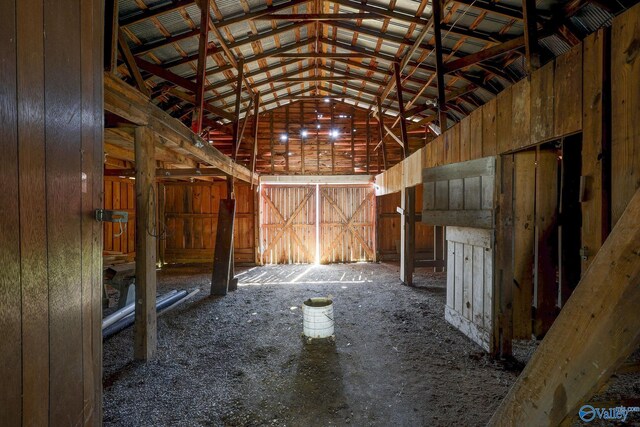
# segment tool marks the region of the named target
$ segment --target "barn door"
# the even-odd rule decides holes
[[[375,261],[375,196],[371,186],[357,186],[341,187],[321,186],[319,189],[320,199],[320,259],[321,263],[368,261]]]
[[[423,203],[422,222],[433,225],[446,225],[447,255],[447,286],[445,316],[447,321],[489,352],[495,352],[494,327],[496,321],[494,272],[495,262],[494,228],[496,204],[496,157],[487,157],[479,159],[436,167],[423,169]]]
[[[289,186],[275,185],[271,186],[263,185],[261,192],[261,250],[262,262],[266,264],[295,263],[313,263],[316,259],[316,186]]]

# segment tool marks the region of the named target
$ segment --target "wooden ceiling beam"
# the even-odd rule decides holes
[[[519,20],[523,20],[523,14],[520,9],[489,1],[483,0],[453,0],[457,3],[473,7],[479,10],[488,12],[510,19]]]
[[[321,52],[307,52],[305,53],[284,53],[272,56],[283,58],[308,59],[320,58],[324,59],[339,58],[370,57],[374,55],[373,53],[369,54],[363,53],[343,53]]]
[[[312,0],[290,0],[274,6],[268,6],[262,9],[247,13],[234,17],[223,19],[215,23],[216,27],[220,28],[256,19],[269,14],[292,8],[292,7],[307,3]]]
[[[333,3],[353,9],[381,15],[387,18],[424,26],[428,24],[428,20],[418,17],[402,13],[396,12],[390,9],[372,6],[366,4],[348,0],[329,0]]]
[[[538,41],[537,18],[536,0],[523,0],[524,24],[524,35],[526,55],[526,67],[529,74],[538,69],[541,65]]]
[[[119,28],[118,35],[118,45],[126,66],[138,89],[142,93],[146,96],[150,96],[150,93],[140,72],[139,66],[136,62],[136,58],[132,54],[128,45],[124,32]]]
[[[521,36],[492,47],[484,49],[472,54],[466,55],[462,57],[444,64],[446,73],[451,73],[479,63],[484,61],[520,48],[525,45],[525,37]]]
[[[254,20],[275,20],[298,21],[322,21],[345,20],[382,20],[386,17],[376,13],[299,13],[295,14],[271,14],[260,16]]]
[[[214,106],[210,103],[206,101],[203,101],[203,109],[217,116],[234,122],[235,117],[233,114],[221,108]],[[193,105],[197,105],[195,96],[184,92],[176,88],[172,88],[167,91],[168,95],[169,94]]]
[[[356,46],[351,45],[346,43],[335,41],[323,38],[320,38],[320,43],[330,46],[334,46],[341,49],[360,55],[362,55],[378,60],[383,60],[390,63],[398,62],[398,59],[393,56],[379,52],[372,51]],[[353,55],[348,57],[354,57]]]
[[[447,129],[446,106],[445,81],[444,82],[445,69],[443,64],[442,43],[442,0],[432,0],[433,13],[435,50],[436,74],[436,84],[438,91],[438,105],[440,127],[443,133]]]
[[[120,26],[124,27],[152,18],[180,9],[180,8],[190,6],[194,4],[194,0],[178,0],[164,5],[143,10],[126,16],[120,19]]]
[[[204,102],[206,71],[208,52],[208,43],[209,25],[201,25],[199,32],[199,56],[197,64],[196,78],[195,107],[193,112],[191,129],[198,135],[202,130],[202,123]],[[200,18],[202,22],[206,22],[209,16],[210,4],[210,0],[201,0],[198,4],[201,10]]]
[[[358,77],[345,77],[341,76],[337,77],[321,76],[314,76],[312,77],[298,77],[277,79],[275,80],[284,83],[307,82],[333,82],[346,81],[363,80]]]

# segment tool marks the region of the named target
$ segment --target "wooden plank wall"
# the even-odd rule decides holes
[[[378,260],[383,261],[398,261],[400,258],[400,223],[401,217],[395,209],[400,206],[400,193],[390,193],[376,198],[377,212],[377,238]],[[433,259],[434,251],[434,226],[416,221],[415,228],[415,237],[416,259]],[[422,211],[422,183],[416,187],[416,215],[419,219]]]
[[[120,224],[107,222],[103,222],[103,250],[108,251],[119,252],[126,254],[132,258],[135,256],[135,195],[134,180],[126,178],[112,177],[108,176],[104,178],[104,209],[115,210],[119,210],[128,212],[128,222],[123,230],[125,232],[120,236],[121,231]]]
[[[424,169],[456,161],[456,156],[475,158],[488,155],[513,153],[549,141],[582,132],[582,173],[585,190],[582,196],[581,210],[583,223],[581,231],[582,247],[586,254],[581,266],[583,275],[640,184],[640,80],[634,77],[640,74],[640,46],[638,33],[640,26],[640,4],[614,19],[611,28],[601,29],[565,54],[534,72],[529,79],[513,85],[407,159],[376,177],[376,195],[386,197],[422,180],[414,165],[419,161]],[[499,228],[497,247],[499,251],[497,268],[510,277],[502,281],[502,295],[496,313],[499,317],[497,336],[511,336],[510,328],[514,328],[515,336],[529,337],[531,332],[541,335],[549,328],[549,319],[555,317],[555,306],[546,306],[554,282],[553,271],[543,266],[550,262],[539,259],[538,270],[534,272],[533,303],[537,305],[537,315],[530,324],[531,279],[532,243],[543,249],[537,257],[556,257],[546,243],[547,223],[532,224],[527,213],[532,211],[530,196],[524,198],[516,196],[515,216],[507,229]],[[546,191],[541,187],[532,189],[534,168],[517,158],[513,178],[530,176],[531,180],[518,180],[526,193]],[[515,253],[500,251],[501,246],[510,247],[515,243]],[[514,278],[526,291],[519,295],[520,289],[509,278]],[[565,139],[565,145],[580,139]],[[539,209],[547,211],[552,208],[540,205]],[[456,146],[458,132],[461,146]]]
[[[380,140],[379,127],[376,119],[369,117],[369,111],[349,104],[333,101],[313,100],[315,101],[296,101],[259,115],[258,128],[258,149],[259,155],[256,162],[256,170],[263,174],[370,174],[379,173],[384,170],[379,154],[381,150],[373,151]],[[401,161],[401,147],[388,135],[385,139],[387,150],[387,160],[391,165]],[[243,143],[240,147],[238,159],[241,164],[250,165],[253,144]],[[416,149],[424,145],[424,131],[413,132],[410,136],[410,145]],[[216,140],[214,135],[214,144],[224,152],[230,149],[224,142]],[[253,122],[247,128],[245,135],[253,135]],[[330,132],[333,128],[339,132],[338,138],[331,137]],[[302,129],[309,133],[306,138],[301,138]],[[280,139],[284,135],[288,136],[286,140]],[[387,117],[387,121],[391,122],[393,118]]]
[[[398,192],[404,187],[413,186],[422,182],[422,169],[498,154],[510,152],[580,131],[582,120],[574,118],[575,105],[582,105],[582,45],[577,45],[568,53],[533,73],[530,83],[518,83],[502,92],[494,99],[472,112],[468,118],[469,130],[465,120],[457,124],[403,161],[395,165],[387,171],[376,176],[377,196]],[[552,119],[561,123],[549,127],[550,111],[554,111],[554,96],[563,96],[570,92],[571,107],[566,115],[558,114]],[[563,78],[562,72],[571,68],[571,79]],[[518,113],[514,115],[514,108],[519,108]],[[571,122],[564,124],[564,119]]]
[[[164,192],[164,222],[166,226],[166,235],[162,241],[165,263],[212,262],[216,235],[219,200],[227,197],[227,187],[225,181],[216,181],[212,183],[204,182],[187,183],[183,182],[162,184],[159,191]],[[253,192],[247,183],[235,183],[236,217],[234,228],[234,259],[236,263],[251,264],[255,262],[255,226],[254,217],[255,213]]]
[[[635,192],[640,186],[640,81],[638,77],[640,73],[640,5],[636,5],[634,8],[614,19],[611,35],[611,82],[612,86],[611,99],[611,173],[611,226],[615,225]]]
[[[380,196],[398,192],[404,187],[412,186],[421,182],[421,177],[415,167],[408,171],[408,165],[420,162],[423,168],[432,167],[455,161],[468,152],[471,159],[494,154],[503,154],[583,131],[583,171],[587,184],[586,198],[582,205],[584,224],[582,238],[589,255],[583,263],[583,274],[610,229],[608,215],[612,226],[620,215],[634,191],[640,184],[640,100],[640,83],[637,77],[640,66],[637,51],[637,33],[640,5],[615,18],[611,29],[603,29],[587,37],[583,42],[533,73],[529,82],[519,82],[470,114],[468,131],[466,119],[457,124],[403,161],[376,177],[376,195]],[[606,172],[608,155],[606,124],[611,130],[611,180],[610,209],[606,206],[608,189]],[[611,115],[607,115],[604,105],[610,95]],[[611,44],[610,57],[605,53]],[[458,147],[456,133],[460,134]]]
[[[4,425],[101,425],[101,324],[102,228],[95,220],[94,210],[101,207],[103,153],[102,48],[103,3],[95,0],[63,0],[55,2],[37,0],[3,1],[0,17],[0,145],[0,171],[3,190],[0,194],[0,326],[2,333],[0,358],[0,423]]]

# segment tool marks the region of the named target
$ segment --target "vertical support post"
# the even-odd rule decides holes
[[[416,196],[415,187],[405,187],[401,193],[402,214],[401,225],[401,249],[400,278],[405,285],[411,286],[413,282],[412,278],[414,270],[415,252],[415,212]]]
[[[383,118],[382,107],[382,102],[380,97],[377,97],[377,107],[378,125],[380,136],[380,140],[383,160],[383,164],[384,170],[388,169],[387,161],[386,148],[384,140],[385,136],[384,122]]]
[[[255,94],[254,109],[254,121],[253,125],[254,135],[253,134],[254,144],[252,158],[252,163],[251,172],[252,170],[251,179],[251,190],[253,190],[253,177],[255,173],[256,166],[256,162],[258,151],[258,133],[259,119],[260,97],[259,92]]]
[[[443,265],[446,265],[446,258],[447,252],[445,236],[445,226],[434,226],[434,259],[437,261],[443,261]],[[433,271],[439,272],[444,271],[444,267],[435,267]]]
[[[240,112],[242,91],[243,83],[244,61],[241,57],[237,63],[236,101],[235,102],[233,132],[232,151],[233,159],[235,162],[236,158],[237,148],[240,143]],[[234,178],[230,175],[227,179],[227,194],[228,199],[234,199]]]
[[[149,360],[155,355],[157,348],[156,299],[156,239],[153,235],[153,224],[149,224],[156,215],[154,204],[155,167],[154,147],[154,133],[148,127],[135,127],[135,152],[136,174],[135,186],[136,190],[136,293],[135,316],[135,342],[134,355],[137,360]]]
[[[524,30],[526,57],[526,64],[529,75],[540,67],[540,58],[538,45],[537,26],[537,17],[536,0],[523,0],[523,13],[525,32]]]
[[[275,169],[274,148],[274,127],[273,110],[269,113],[270,115],[270,155],[271,153],[270,160],[270,164],[271,174],[275,174]]]
[[[393,65],[394,67],[394,73],[396,89],[397,100],[399,105],[399,118],[401,130],[401,137],[403,144],[402,151],[403,155],[403,159],[407,157],[409,153],[407,126],[406,127],[405,112],[403,98],[402,82],[401,78],[400,69],[400,65],[396,61]]]
[[[203,114],[206,71],[208,48],[209,19],[210,7],[210,0],[200,0],[198,4],[201,10],[200,19],[199,51],[197,64],[196,83],[195,106],[193,111],[192,122],[192,130],[198,134],[202,131]]]
[[[436,75],[438,95],[438,104],[440,128],[443,134],[447,128],[446,102],[444,77],[445,71],[443,60],[442,31],[442,0],[432,0],[434,27]]]
[[[285,144],[285,170],[288,175],[289,172],[289,150],[290,146],[289,123],[289,105],[292,105],[288,103],[285,107],[285,133],[286,137]]]
[[[300,102],[300,128],[301,132],[300,139],[300,147],[301,153],[300,151],[301,159],[301,172],[304,176],[305,172],[305,157],[304,150],[305,138],[302,137],[302,131],[306,129],[304,123],[304,102]]]
[[[351,111],[350,131],[351,137],[351,159],[352,173],[355,174],[355,119],[355,108],[353,107],[352,106]]]
[[[370,136],[371,138],[370,129],[370,117],[368,113],[366,116],[366,160],[365,164],[366,172],[368,175],[370,172]]]
[[[494,286],[493,293],[494,297],[493,318],[493,342],[491,346],[491,352],[502,357],[506,357],[512,355],[513,319],[512,309],[513,299],[512,289],[514,276],[513,269],[513,207],[514,155],[504,155],[498,158],[499,164],[497,168],[498,174],[495,179],[499,183],[497,192],[498,206],[498,218],[497,222],[495,251],[496,265],[494,272]]]
[[[105,12],[104,35],[104,70],[111,73],[115,72],[117,65],[118,33],[119,0],[105,0]]]
[[[337,137],[333,137],[330,136],[331,146],[331,170],[332,174],[335,174],[335,145]],[[334,103],[335,102],[331,101],[329,106],[330,110],[330,134],[331,136],[331,132],[333,132],[334,128]],[[331,141],[332,137],[333,139],[333,141]]]
[[[165,206],[166,202],[165,195],[165,186],[162,182],[158,182],[157,186],[158,196],[158,205],[157,209],[158,215],[157,224],[162,224],[164,230],[165,218]],[[158,257],[157,262],[158,266],[163,267],[164,263],[165,244],[166,240],[162,238],[157,238],[157,251]]]

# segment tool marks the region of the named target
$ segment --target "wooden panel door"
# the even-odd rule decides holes
[[[313,263],[316,259],[316,186],[289,186],[275,185],[271,186],[263,185],[261,191],[261,250],[262,262],[266,264]]]
[[[491,351],[493,312],[494,234],[492,230],[449,226],[445,228],[448,250],[447,265],[447,287],[445,311],[445,319],[454,326],[487,351]]]
[[[354,186],[344,187],[321,186],[319,191],[320,197],[320,259],[321,263],[344,262],[375,261],[375,196],[372,186]]]

